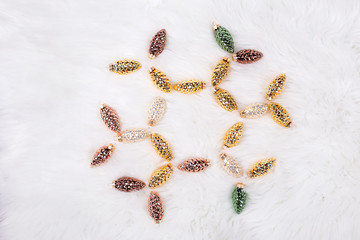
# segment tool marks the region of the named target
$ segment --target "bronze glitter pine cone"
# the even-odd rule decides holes
[[[206,159],[202,158],[194,158],[184,161],[178,165],[178,169],[182,171],[189,172],[198,172],[203,170],[210,166],[210,162]]]
[[[232,55],[232,60],[242,64],[247,64],[255,62],[261,59],[263,55],[262,53],[256,50],[250,49],[243,49]]]
[[[95,167],[99,166],[104,163],[108,161],[108,160],[112,155],[112,154],[115,149],[115,147],[111,144],[107,145],[109,146],[104,146],[97,150],[92,159],[91,166],[91,167]]]
[[[119,117],[115,110],[108,106],[104,104],[102,104],[100,108],[100,114],[102,119],[107,127],[111,130],[117,133],[120,133],[121,129],[121,125],[120,122]]]
[[[159,30],[152,39],[150,43],[149,52],[149,58],[153,59],[162,53],[165,47],[167,38],[166,30],[164,29]]]
[[[146,186],[146,184],[142,181],[138,179],[131,177],[122,177],[114,181],[113,182],[113,187],[121,191],[125,192],[129,192],[136,191],[140,190]]]
[[[159,223],[161,222],[164,215],[164,213],[163,204],[159,194],[157,192],[153,191],[149,193],[150,194],[148,202],[148,209],[151,217],[154,219],[155,223]]]

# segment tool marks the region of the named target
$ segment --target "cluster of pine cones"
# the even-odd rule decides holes
[[[171,162],[174,158],[170,144],[163,136],[157,133],[151,133],[145,128],[122,130],[119,117],[115,110],[104,103],[100,109],[100,115],[106,126],[117,134],[117,142],[134,143],[149,138],[152,145],[159,157],[169,162],[161,166],[152,173],[148,184],[134,177],[124,176],[113,181],[113,187],[124,192],[129,192],[141,190],[147,185],[150,189],[156,188],[166,183],[173,173],[174,168]],[[292,123],[288,112],[280,105],[271,101],[282,92],[285,85],[286,75],[282,74],[273,79],[267,88],[265,98],[268,102],[252,104],[240,111],[240,118],[256,118],[270,112],[276,123],[289,128]],[[194,94],[206,88],[206,83],[196,79],[192,79],[174,83],[161,71],[154,67],[150,67],[149,72],[150,77],[155,86],[165,93],[169,93],[173,90],[187,94]],[[221,48],[232,54],[232,61],[244,64],[249,64],[259,60],[264,56],[261,52],[251,49],[242,49],[234,54],[234,42],[229,30],[219,25],[214,25],[213,29],[216,41]],[[230,69],[230,58],[224,57],[214,68],[211,79],[211,85],[214,89],[214,96],[217,103],[224,109],[228,111],[238,110],[238,106],[232,95],[226,90],[219,88],[219,84],[226,78]],[[166,110],[166,102],[164,98],[157,96],[150,105],[148,112],[148,126],[154,126],[162,119]],[[156,223],[160,223],[164,215],[164,207],[163,202],[158,192],[151,191],[148,201],[148,207],[149,213]],[[227,174],[236,178],[243,177],[243,169],[238,161],[224,152],[219,155],[221,165]],[[176,169],[192,173],[203,171],[210,166],[210,160],[199,157],[194,157],[181,162]],[[233,147],[238,145],[243,135],[244,125],[241,121],[229,128],[224,136],[223,145],[224,149]],[[166,46],[167,36],[166,30],[162,29],[155,34],[150,43],[149,52],[149,58],[154,59],[162,53]],[[143,66],[137,61],[126,58],[109,65],[109,71],[121,74],[127,74],[138,70]],[[275,165],[277,159],[267,158],[257,162],[246,172],[249,178],[259,177],[269,172]],[[236,213],[240,213],[246,205],[247,197],[243,183],[237,183],[232,195],[233,206]],[[92,159],[91,166],[96,167],[108,161],[115,149],[112,143],[97,150]]]

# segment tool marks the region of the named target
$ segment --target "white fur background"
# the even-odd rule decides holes
[[[358,0],[318,1],[124,1],[115,0],[47,1],[1,0],[0,5],[0,115],[1,119],[0,196],[0,240],[25,239],[51,240],[66,239],[250,239],[360,239],[360,233],[360,77],[360,4]],[[174,151],[174,165],[190,157],[204,157],[212,160],[212,166],[204,172],[193,174],[176,171],[168,183],[158,189],[166,207],[163,223],[156,225],[147,213],[148,188],[132,193],[124,193],[111,188],[111,181],[122,176],[133,176],[147,182],[153,170],[165,163],[156,155],[148,141],[131,144],[118,144],[112,159],[100,168],[89,168],[90,159],[98,147],[113,142],[114,133],[107,129],[99,117],[99,104],[106,103],[118,111],[124,129],[146,126],[148,105],[155,96],[164,96],[169,108],[160,124],[152,129],[168,139]],[[242,120],[237,112],[227,112],[217,105],[209,88],[195,95],[165,94],[154,88],[146,70],[152,65],[162,70],[175,82],[195,77],[210,83],[212,69],[221,58],[230,55],[216,45],[211,27],[213,21],[227,27],[234,37],[236,49],[251,48],[262,51],[265,57],[252,65],[232,64],[229,76],[221,86],[233,94],[241,107],[264,100],[265,89],[271,79],[279,73],[286,73],[288,77],[284,92],[276,100],[290,112],[295,126],[286,129],[274,123],[269,115],[257,120]],[[234,179],[221,170],[218,158],[224,132],[237,121],[244,121],[245,129],[241,144],[226,152],[238,159],[246,171],[254,162],[265,157],[276,157],[278,162],[274,172],[258,179]],[[165,50],[155,61],[147,58],[148,43],[160,28],[167,28],[168,42]],[[108,72],[108,64],[123,58],[137,59],[143,66],[139,72],[124,76]],[[231,193],[237,181],[246,182],[249,199],[246,209],[239,215],[235,214],[231,202]]]

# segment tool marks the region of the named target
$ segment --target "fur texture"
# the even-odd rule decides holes
[[[242,0],[220,1],[90,1],[35,1],[3,0],[0,4],[0,80],[1,153],[0,162],[0,240],[119,239],[359,239],[360,235],[360,80],[360,47],[359,0],[341,1],[246,1]],[[176,170],[169,181],[157,190],[163,200],[165,214],[161,225],[155,225],[146,208],[150,191],[147,187],[138,192],[124,193],[111,188],[111,182],[123,176],[131,176],[147,182],[153,170],[166,163],[158,157],[148,140],[132,144],[119,143],[109,163],[97,168],[90,168],[91,157],[99,147],[111,143],[115,134],[106,128],[99,116],[99,104],[106,103],[119,113],[123,129],[146,127],[147,108],[156,95],[166,98],[168,109],[163,120],[150,130],[164,136],[174,149],[174,166],[191,157],[208,158],[213,164],[203,172],[192,174]],[[223,57],[232,57],[217,45],[211,28],[213,21],[226,27],[234,37],[235,49],[256,49],[265,54],[260,61],[247,65],[231,62],[231,72],[220,86],[233,94],[240,108],[264,99],[267,84],[278,74],[287,73],[287,81],[284,91],[276,100],[290,112],[294,126],[288,129],[279,126],[267,115],[259,119],[241,119],[238,111],[226,112],[215,101],[210,87],[191,96],[175,92],[166,95],[154,87],[147,73],[147,67],[154,66],[164,71],[173,82],[196,78],[210,84],[212,69]],[[219,157],[223,136],[227,129],[239,120],[244,122],[244,134],[240,145],[225,151],[238,160],[246,171],[261,158],[274,157],[278,160],[274,171],[258,179],[232,178],[221,169]],[[136,59],[144,66],[137,72],[123,76],[108,71],[108,64],[124,58]],[[168,32],[166,49],[154,61],[148,58],[149,43],[154,34],[164,27]],[[247,206],[240,215],[235,214],[230,195],[238,181],[245,182],[248,199]]]

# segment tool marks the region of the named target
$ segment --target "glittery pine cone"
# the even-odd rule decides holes
[[[152,145],[157,154],[162,158],[168,161],[170,161],[173,159],[172,150],[169,144],[164,137],[157,133],[152,133],[150,136]]]
[[[99,166],[107,161],[111,157],[113,152],[115,149],[113,145],[111,144],[107,145],[109,146],[104,146],[97,150],[92,159],[91,166],[92,167],[94,167]]]
[[[286,109],[279,104],[274,102],[271,102],[269,108],[273,118],[275,121],[277,123],[283,126],[288,128],[292,126],[292,122],[289,114]]]
[[[163,166],[162,166],[153,172],[149,182],[149,188],[155,188],[160,186],[167,182],[173,172],[173,167],[171,163],[168,164]]]
[[[122,177],[114,181],[113,182],[113,187],[121,191],[125,192],[129,192],[136,191],[140,190],[146,186],[146,184],[142,181],[138,179],[131,177]]]
[[[152,80],[155,86],[162,91],[168,93],[170,93],[172,89],[171,86],[170,80],[169,79],[164,73],[157,69],[153,67],[152,66],[149,70],[150,77]]]
[[[272,169],[273,169],[276,163],[276,159],[274,158],[268,158],[270,159],[265,159],[261,160],[254,164],[252,168],[247,173],[250,178],[253,178],[261,176],[267,173]]]
[[[219,46],[224,50],[230,53],[233,53],[234,51],[234,42],[232,37],[230,33],[226,28],[219,25],[214,25],[213,28],[215,36],[215,38]]]
[[[239,122],[230,127],[226,133],[225,136],[223,143],[224,146],[229,148],[238,145],[242,137],[243,129],[243,123],[241,122]]]
[[[151,217],[154,219],[155,223],[159,223],[161,222],[164,215],[163,203],[158,193],[154,191],[153,190],[150,194],[148,202],[148,209]]]
[[[178,169],[182,171],[191,172],[198,172],[203,170],[210,166],[210,162],[206,159],[202,158],[191,158],[193,159],[189,159],[183,162],[178,165]]]
[[[269,104],[267,103],[255,103],[251,105],[240,111],[240,117],[244,118],[248,118],[252,119],[261,117],[262,116],[269,111]]]
[[[178,83],[174,85],[173,89],[182,93],[189,94],[195,93],[198,92],[206,87],[206,83],[202,81],[196,80],[187,80]]]
[[[151,104],[149,109],[148,112],[148,125],[151,126],[155,126],[163,117],[165,113],[166,109],[166,103],[165,99],[161,97],[156,97]]]
[[[228,111],[233,111],[238,109],[236,102],[232,95],[227,91],[216,87],[215,90],[214,95],[217,102],[221,107]]]
[[[233,206],[236,213],[239,214],[242,212],[246,205],[247,199],[247,194],[244,190],[244,184],[240,183],[238,183],[236,187],[232,193],[232,196]]]
[[[212,74],[212,78],[211,83],[214,87],[220,84],[226,77],[229,71],[230,66],[229,61],[230,63],[230,59],[228,58],[223,58],[215,67]]]
[[[109,67],[109,71],[114,72],[120,74],[126,74],[131,73],[140,69],[141,68],[141,64],[137,61],[128,59],[125,59],[123,60],[118,61],[114,64],[110,64]]]
[[[232,55],[232,60],[242,64],[247,64],[255,62],[261,59],[263,55],[262,53],[256,50],[250,49],[243,49]]]
[[[165,47],[167,38],[166,30],[164,29],[159,30],[152,39],[150,43],[149,52],[149,57],[152,59],[156,57],[162,53]]]
[[[120,122],[119,117],[115,110],[114,110],[110,107],[104,104],[102,106],[101,104],[100,111],[101,117],[107,127],[111,130],[115,132],[120,133],[121,129],[120,130],[121,125]]]
[[[270,83],[267,89],[267,93],[266,94],[265,99],[271,101],[281,93],[285,85],[286,79],[286,74],[281,74],[274,78]]]

